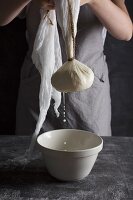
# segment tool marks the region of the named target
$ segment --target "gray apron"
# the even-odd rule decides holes
[[[103,28],[101,24],[87,5],[81,7],[78,24],[78,31],[76,41],[76,58],[88,66],[92,69],[95,75],[94,82],[92,87],[82,92],[68,93],[66,95],[66,115],[67,121],[65,124],[63,121],[63,101],[59,108],[60,113],[60,117],[56,118],[53,107],[54,102],[55,101],[51,100],[51,104],[47,114],[47,116],[42,128],[41,132],[57,129],[66,128],[73,128],[87,130],[93,132],[98,135],[103,136],[111,136],[111,109],[110,90],[108,76],[108,70],[107,66],[103,52],[103,39],[102,34]],[[39,97],[40,77],[39,73],[33,64],[31,59],[31,55],[33,47],[35,37],[38,27],[40,19],[39,9],[32,3],[30,4],[26,17],[27,19],[27,38],[29,45],[29,50],[25,59],[24,63],[22,67],[21,76],[21,80],[18,99],[17,107],[16,120],[16,134],[23,135],[30,135],[34,132],[39,113]],[[66,60],[66,55],[64,47],[64,43],[61,32],[59,27],[60,41],[62,49],[63,62],[67,61]]]

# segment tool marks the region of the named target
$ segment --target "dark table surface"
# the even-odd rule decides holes
[[[23,163],[19,162],[13,162],[13,159],[24,154],[29,145],[30,141],[30,137],[24,136],[0,136],[0,200],[133,200],[133,138],[123,137],[103,137],[104,141],[104,147],[102,151],[99,155],[97,160],[89,176],[84,179],[80,181],[74,182],[64,182],[58,181],[49,175],[41,158],[40,152],[36,149],[33,155],[31,162],[23,169]]]

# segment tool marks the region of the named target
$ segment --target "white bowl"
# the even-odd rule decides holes
[[[58,179],[67,181],[80,180],[86,177],[90,172],[95,162],[99,152],[102,150],[103,146],[103,142],[102,138],[94,134],[87,131],[72,129],[59,129],[61,130],[57,130],[46,132],[40,135],[37,139],[37,141],[39,145],[41,151],[44,156],[46,167],[50,174],[54,177]]]

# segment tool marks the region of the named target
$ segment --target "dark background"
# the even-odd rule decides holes
[[[20,70],[26,53],[27,47],[25,35],[25,19],[21,19],[16,18],[16,19],[6,26],[0,28],[0,134],[14,134],[15,127],[15,123],[16,105],[19,85],[20,77]],[[116,40],[108,34],[106,39],[105,46],[105,52],[107,60],[109,70],[109,74],[111,90],[112,114],[112,134],[115,136],[133,136],[133,39],[128,42],[120,41]],[[131,17],[133,19],[133,0],[125,0]]]
[[[108,34],[105,45],[105,53],[107,57],[107,61],[109,70],[109,74],[111,90],[112,112],[112,134],[115,136],[132,136],[133,138],[133,38],[128,42],[116,40]],[[133,19],[133,1],[131,0],[125,0],[131,19]]]

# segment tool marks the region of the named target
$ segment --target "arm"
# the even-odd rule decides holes
[[[81,5],[87,3],[88,3],[96,15],[103,24],[112,35],[118,39],[124,40],[128,40],[131,39],[132,35],[133,28],[132,23],[129,17],[126,7],[123,0],[81,0]],[[31,0],[14,0],[11,4],[10,0],[4,0],[0,1],[0,26],[5,25],[12,21],[21,11]],[[35,0],[38,1],[43,6],[47,2],[46,6],[48,6],[53,9],[53,4],[51,5],[48,0]]]
[[[124,0],[93,0],[85,1],[83,0],[85,3],[87,2],[95,14],[106,28],[110,33],[113,36],[118,39],[123,40],[130,40],[132,37],[133,30],[133,26],[124,2]]]
[[[0,3],[0,26],[6,25],[7,24],[13,20],[22,10],[31,0],[13,0],[11,3],[11,0],[1,0]]]
[[[28,5],[32,0],[11,0],[13,1],[9,0],[0,0],[0,26],[3,26],[9,23],[22,11],[24,7]],[[47,10],[55,9],[54,8],[54,3],[49,1],[50,0],[34,0],[32,1],[36,1],[37,4],[42,8],[42,7],[46,9]]]

